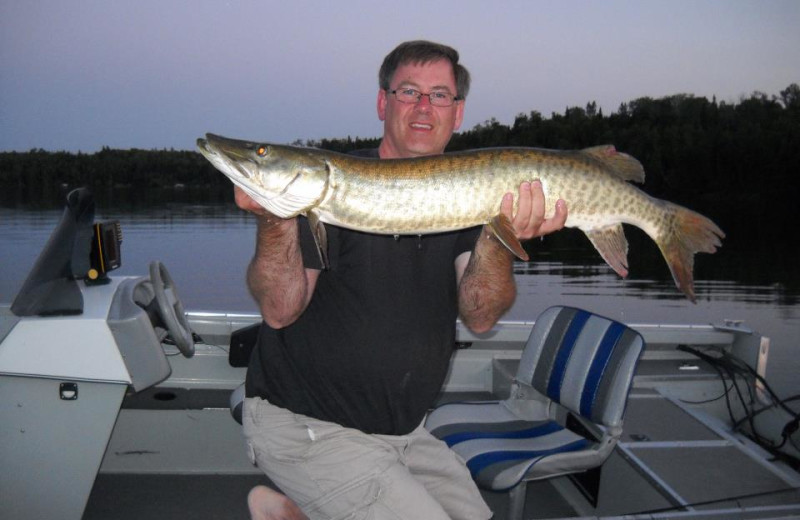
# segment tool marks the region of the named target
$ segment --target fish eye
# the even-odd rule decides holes
[[[269,147],[264,145],[257,147],[257,155],[261,157],[265,157],[269,152]]]

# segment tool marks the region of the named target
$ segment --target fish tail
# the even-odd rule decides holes
[[[696,301],[693,276],[694,256],[697,252],[708,253],[714,253],[721,244],[721,239],[725,237],[724,233],[714,222],[700,214],[672,203],[665,202],[668,216],[666,226],[655,240],[669,267],[674,280],[679,289],[694,303]]]

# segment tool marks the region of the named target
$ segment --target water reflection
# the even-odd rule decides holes
[[[649,278],[641,278],[641,273],[634,272],[626,279],[622,279],[589,248],[584,254],[584,263],[579,263],[574,260],[566,262],[546,261],[517,262],[514,265],[514,273],[521,275],[555,275],[561,278],[558,283],[568,286],[578,287],[589,292],[578,292],[574,294],[604,294],[609,295],[638,293],[642,298],[671,299],[683,299],[684,297],[674,284],[664,261],[659,257],[655,259],[663,263],[663,270],[653,269]],[[800,291],[792,290],[789,284],[778,282],[763,285],[732,280],[726,272],[717,271],[718,279],[696,279],[694,284],[697,299],[732,300],[757,303],[775,303],[785,305],[797,305]],[[793,268],[791,273],[772,272],[772,276],[784,276],[791,279],[796,275]],[[741,261],[746,263],[751,256],[744,256]]]
[[[231,207],[233,203],[233,192],[229,188],[218,190],[204,186],[180,185],[171,188],[167,188],[113,184],[104,189],[96,189],[92,192],[98,208],[116,208],[120,211],[131,213],[146,211],[171,205],[197,205],[223,207]],[[34,210],[38,211],[59,210],[63,207],[67,194],[72,190],[78,187],[64,183],[46,186],[42,194],[38,192],[36,197],[28,197],[23,188],[0,191],[0,207],[18,210]]]

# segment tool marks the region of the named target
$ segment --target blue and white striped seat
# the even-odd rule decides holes
[[[622,431],[622,419],[635,368],[644,346],[643,338],[635,331],[620,323],[583,310],[566,307],[550,307],[538,317],[523,352],[510,398],[499,402],[452,403],[438,407],[427,417],[426,428],[434,435],[443,440],[463,458],[479,486],[495,491],[512,490],[512,511],[521,517],[525,496],[525,482],[584,471],[601,465],[610,454]]]

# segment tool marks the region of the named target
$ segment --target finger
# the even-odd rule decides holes
[[[559,199],[556,203],[555,214],[551,220],[553,220],[559,228],[563,227],[566,223],[568,215],[568,210],[566,202],[562,199]]]
[[[513,204],[513,194],[509,192],[504,195],[501,201],[501,206],[500,208],[501,214],[505,215],[510,221],[512,220]]]
[[[531,212],[532,198],[531,191],[532,187],[530,182],[522,182],[519,187],[519,195],[516,214],[514,216],[513,222],[516,232],[524,232],[529,223]]]
[[[234,186],[234,194],[235,202],[239,208],[257,215],[265,215],[269,213],[259,204],[254,200],[243,190],[239,186]]]
[[[550,218],[545,220],[540,227],[538,231],[538,236],[542,236],[562,229],[565,225],[568,215],[568,209],[566,203],[563,199],[559,199],[556,203],[555,210],[555,214]]]
[[[537,180],[531,184],[531,225],[536,228],[538,228],[544,220],[545,210],[546,212],[545,197],[541,182]]]
[[[233,187],[234,191],[234,195],[235,201],[238,206],[243,209],[247,209],[250,204],[252,199],[239,187],[235,185]]]
[[[529,199],[528,204],[528,210],[526,218],[522,221],[521,225],[517,230],[519,233],[519,238],[526,240],[539,235],[539,229],[544,221],[545,209],[545,198],[541,182],[537,181],[533,181],[530,185]]]

